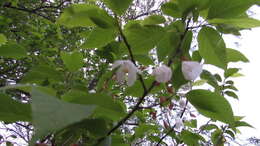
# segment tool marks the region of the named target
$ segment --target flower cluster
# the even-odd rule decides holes
[[[128,86],[132,86],[136,80],[137,78],[137,73],[140,73],[139,69],[129,60],[118,60],[117,62],[116,60],[112,66],[112,69],[114,69],[118,68],[116,72],[116,78],[118,82],[122,83],[124,82],[126,77],[127,77],[127,84]],[[182,64],[182,71],[183,75],[186,80],[194,80],[201,74],[202,70],[202,66],[200,63],[193,61],[183,61]],[[160,65],[162,66],[157,67],[153,70],[152,75],[155,76],[155,80],[160,83],[165,83],[171,80],[172,76],[172,69],[165,65]]]

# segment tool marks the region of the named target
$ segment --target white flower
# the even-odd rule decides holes
[[[157,67],[153,70],[152,75],[156,76],[155,77],[155,80],[160,83],[164,83],[168,82],[171,78],[172,76],[172,72],[170,68],[164,65],[163,65],[159,67]]]
[[[177,130],[181,130],[181,129],[184,125],[182,119],[178,117],[176,118],[175,119],[175,127]]]
[[[182,99],[180,99],[179,104],[180,108],[185,108],[186,104],[186,100]]]
[[[137,76],[136,77],[137,72],[139,72],[138,68],[130,61],[128,60],[118,60],[117,62],[116,60],[112,66],[112,69],[114,69],[118,67],[119,67],[117,71],[116,72],[116,77],[117,81],[121,83],[124,82],[125,79],[127,74],[128,74],[127,84],[128,86],[132,86],[136,80]]]
[[[184,76],[185,79],[188,80],[195,80],[202,72],[202,66],[199,62],[191,61],[183,61],[182,64],[182,72]]]

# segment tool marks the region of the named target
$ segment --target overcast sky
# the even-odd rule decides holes
[[[255,136],[260,138],[260,92],[259,94],[260,88],[260,28],[255,28],[249,31],[242,31],[241,39],[229,36],[225,36],[225,40],[227,44],[227,47],[233,48],[238,46],[233,42],[238,42],[240,45],[238,50],[245,54],[250,61],[250,63],[236,63],[237,67],[242,67],[241,73],[246,76],[235,79],[235,85],[239,90],[238,94],[239,96],[239,101],[232,100],[232,106],[236,115],[246,116],[244,120],[254,126],[257,129],[245,128],[241,128],[242,137],[246,137]],[[256,13],[253,17],[260,20],[260,7],[253,7],[251,10]]]

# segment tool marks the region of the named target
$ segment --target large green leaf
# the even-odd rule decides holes
[[[127,39],[130,44],[131,47],[134,54],[147,54],[162,38],[164,34],[164,31],[162,27],[158,26],[142,26],[138,23],[134,22],[135,23],[129,24],[127,25],[124,31]]]
[[[125,115],[124,109],[122,105],[118,102],[114,101],[111,97],[105,94],[89,94],[79,91],[73,90],[62,96],[62,99],[69,102],[78,104],[89,105],[96,105],[97,107],[95,111],[95,114],[98,118],[99,116],[108,118],[113,120],[117,120]]]
[[[68,69],[72,72],[74,72],[78,70],[82,67],[83,67],[83,59],[84,59],[82,54],[79,52],[61,52],[61,57],[63,61],[63,62]]]
[[[152,15],[146,18],[142,21],[142,25],[154,25],[164,23],[166,21],[164,17],[160,15]]]
[[[46,80],[55,82],[62,81],[63,79],[63,75],[53,67],[51,65],[41,64],[36,66],[35,66],[30,69],[25,75],[22,79],[21,82],[24,83],[41,83]]]
[[[4,45],[7,41],[6,37],[4,37],[6,36],[0,33],[0,47],[3,43]]]
[[[106,5],[116,13],[116,14],[121,15],[127,10],[129,6],[132,2],[134,0],[103,0]]]
[[[182,16],[182,14],[180,9],[176,3],[172,2],[168,2],[162,5],[162,10],[164,14],[177,18],[181,18]]]
[[[96,28],[94,29],[93,29],[89,35],[88,35],[86,39],[87,39],[85,43],[81,46],[85,49],[86,48],[97,48],[102,47],[106,45],[110,42],[112,42],[115,38],[115,33],[113,29],[108,29]]]
[[[232,18],[236,16],[238,16],[244,13],[249,8],[254,4],[255,0],[211,0],[211,5],[209,9],[208,15],[208,19],[217,18]]]
[[[40,139],[49,134],[56,131],[60,130],[65,127],[77,122],[79,122],[86,118],[92,114],[95,108],[95,106],[91,105],[82,105],[69,103],[62,101],[55,97],[49,95],[38,90],[34,88],[32,91],[32,105],[31,103],[32,108],[33,124],[35,128],[35,133],[32,139],[32,143],[36,142],[36,140]]]
[[[189,101],[201,114],[214,120],[218,120],[228,124],[234,124],[234,118],[232,109],[229,103],[224,97],[217,93],[212,92],[207,90],[203,90],[199,89],[200,90],[193,90],[187,93],[187,98]]]
[[[239,62],[240,61],[245,62],[249,62],[249,61],[244,55],[243,53],[242,55],[242,53],[238,51],[233,49],[228,48],[226,49],[227,55],[227,62]]]
[[[65,9],[61,16],[59,18],[57,22],[59,24],[66,25],[64,26],[71,27],[76,27],[80,26],[84,27],[93,26],[98,26],[102,28],[109,28],[114,27],[114,21],[112,17],[108,15],[106,11],[98,7],[93,5],[81,4],[75,4]]]
[[[238,18],[240,17],[236,18],[222,19],[213,19],[208,21],[212,24],[226,24],[231,25],[236,27],[245,29],[250,28],[259,27],[260,25],[260,21],[256,19],[250,18]]]
[[[7,58],[10,58],[19,59],[27,56],[27,52],[25,48],[20,45],[19,45],[15,43],[6,43],[8,44],[1,45],[0,48],[0,56]]]
[[[31,120],[31,109],[30,104],[21,103],[17,101],[16,101],[9,96],[5,94],[1,93],[0,94],[0,121],[9,122],[26,121],[30,122]]]
[[[200,55],[204,58],[206,63],[214,65],[221,68],[226,69],[227,64],[226,49],[224,40],[222,38],[217,31],[212,28],[206,27],[205,27],[201,29],[198,35],[199,51]]]
[[[179,35],[175,32],[168,32],[168,30],[158,44],[156,48],[158,59],[159,61],[163,61],[163,60],[167,59],[168,55],[170,55],[170,54],[175,52],[176,50],[176,48],[179,43],[180,39]]]

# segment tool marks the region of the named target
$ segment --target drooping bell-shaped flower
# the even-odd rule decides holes
[[[127,84],[128,86],[132,86],[136,80],[137,78],[137,74],[139,71],[138,69],[131,61],[127,60],[118,60],[117,62],[116,60],[112,66],[112,69],[114,69],[118,67],[119,67],[117,71],[116,72],[116,80],[121,83],[123,83],[125,81],[126,75],[127,77]]]
[[[156,76],[155,77],[155,80],[160,83],[164,83],[168,82],[171,78],[172,76],[172,72],[170,68],[165,65],[163,65],[158,67],[157,67],[153,70],[152,75]]]
[[[184,76],[185,79],[188,80],[195,80],[202,72],[202,66],[199,62],[193,61],[183,61],[182,64],[182,72]]]

